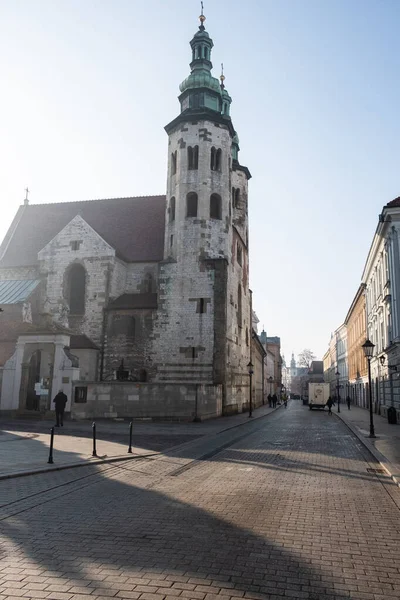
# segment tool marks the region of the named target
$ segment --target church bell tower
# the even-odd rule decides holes
[[[250,173],[238,160],[239,140],[231,119],[230,112],[232,99],[225,87],[223,71],[219,79],[213,77],[211,57],[213,41],[205,28],[205,17],[202,10],[198,30],[190,42],[191,50],[190,75],[180,84],[180,114],[165,127],[168,137],[168,158],[164,258],[160,273],[160,285],[164,291],[160,298],[161,317],[160,351],[165,362],[159,373],[159,379],[223,385],[224,403],[233,395],[226,390],[242,386],[241,374],[237,382],[235,373],[243,372],[248,383],[247,363],[250,359],[251,327],[250,293],[248,287],[248,231],[247,186]]]

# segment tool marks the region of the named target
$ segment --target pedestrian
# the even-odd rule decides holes
[[[350,409],[351,400],[349,396],[347,396],[346,400],[348,408],[349,411]]]
[[[332,410],[331,410],[333,403],[331,396],[329,396],[329,397],[326,404],[328,407],[328,414],[331,415],[332,415]]]
[[[285,408],[287,408],[287,396],[285,393],[283,396],[283,400]]]
[[[276,407],[277,403],[277,397],[275,392],[272,397],[273,407],[274,408]]]
[[[63,426],[63,418],[64,416],[65,406],[67,402],[67,397],[61,389],[60,389],[58,393],[55,397],[53,401],[55,403],[56,421],[56,427]]]
[[[269,392],[267,399],[268,397],[268,404],[271,409],[272,406],[272,397],[270,393]]]

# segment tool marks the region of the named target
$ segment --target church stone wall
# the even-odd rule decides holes
[[[204,420],[221,415],[222,405],[222,385],[203,385],[190,383],[175,385],[170,383],[160,384],[155,383],[113,382],[92,383],[84,382],[76,382],[76,385],[87,387],[87,403],[72,403],[71,410],[71,419],[84,419],[118,418],[187,421]]]
[[[78,215],[38,254],[41,273],[47,276],[46,295],[51,313],[56,316],[62,299],[66,300],[68,295],[67,285],[68,277],[68,269],[75,263],[81,264],[84,268],[86,273],[85,290],[85,311],[83,315],[69,315],[69,326],[74,332],[86,335],[96,343],[100,345],[102,336],[103,308],[106,302],[110,284],[112,268],[115,262],[115,251]],[[81,242],[77,250],[72,250],[70,243],[77,240]]]

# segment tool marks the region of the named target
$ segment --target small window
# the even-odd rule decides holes
[[[235,208],[239,208],[240,206],[240,190],[238,187],[235,191],[235,195],[234,204]]]
[[[210,218],[213,219],[222,219],[221,203],[221,197],[217,194],[212,194],[210,198]]]
[[[172,249],[173,245],[173,237],[175,236],[171,235],[170,238],[170,246]]]
[[[177,170],[177,151],[176,151],[171,154],[171,175],[175,175]]]
[[[242,265],[242,248],[238,242],[237,244],[237,261],[239,265]]]
[[[175,220],[175,212],[176,202],[175,197],[171,197],[170,201],[169,214],[169,221],[172,222]]]
[[[232,205],[234,209],[235,207],[235,191],[236,191],[234,187],[232,187]]]
[[[200,298],[199,303],[199,313],[204,314],[206,311],[206,303],[204,298]]]
[[[221,149],[217,149],[214,147],[212,147],[211,150],[210,168],[214,171],[220,171],[221,169],[221,165],[222,153]]]
[[[186,216],[189,217],[197,217],[198,201],[198,197],[196,193],[192,192],[191,192],[187,194],[186,203]]]
[[[197,170],[198,168],[198,147],[197,145],[193,147],[188,146],[188,169],[191,170]]]
[[[71,250],[75,251],[79,250],[80,246],[82,242],[81,240],[73,240],[75,241],[71,241],[70,244]]]
[[[79,386],[75,388],[75,397],[74,399],[75,403],[86,403],[87,401],[87,387],[85,386]]]
[[[113,336],[125,336],[129,338],[134,338],[135,336],[136,325],[135,318],[131,316],[127,315],[122,315],[116,314],[113,316],[112,327],[112,332]]]
[[[242,289],[240,284],[238,285],[238,289],[237,308],[238,308],[237,312],[237,316],[238,326],[242,328]]]

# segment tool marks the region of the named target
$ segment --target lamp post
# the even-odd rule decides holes
[[[362,346],[364,354],[367,359],[368,363],[368,371],[369,393],[369,400],[370,422],[370,433],[369,438],[375,438],[374,425],[373,421],[372,398],[371,375],[371,370],[370,363],[373,353],[375,346],[368,338]]]
[[[340,386],[339,381],[340,373],[338,369],[335,374],[337,379],[336,380],[336,387],[337,399],[338,405],[337,412],[340,413]]]
[[[250,360],[247,366],[248,370],[250,384],[249,399],[249,412],[248,417],[251,418],[252,416],[252,385],[253,365],[251,361],[252,360]]]

